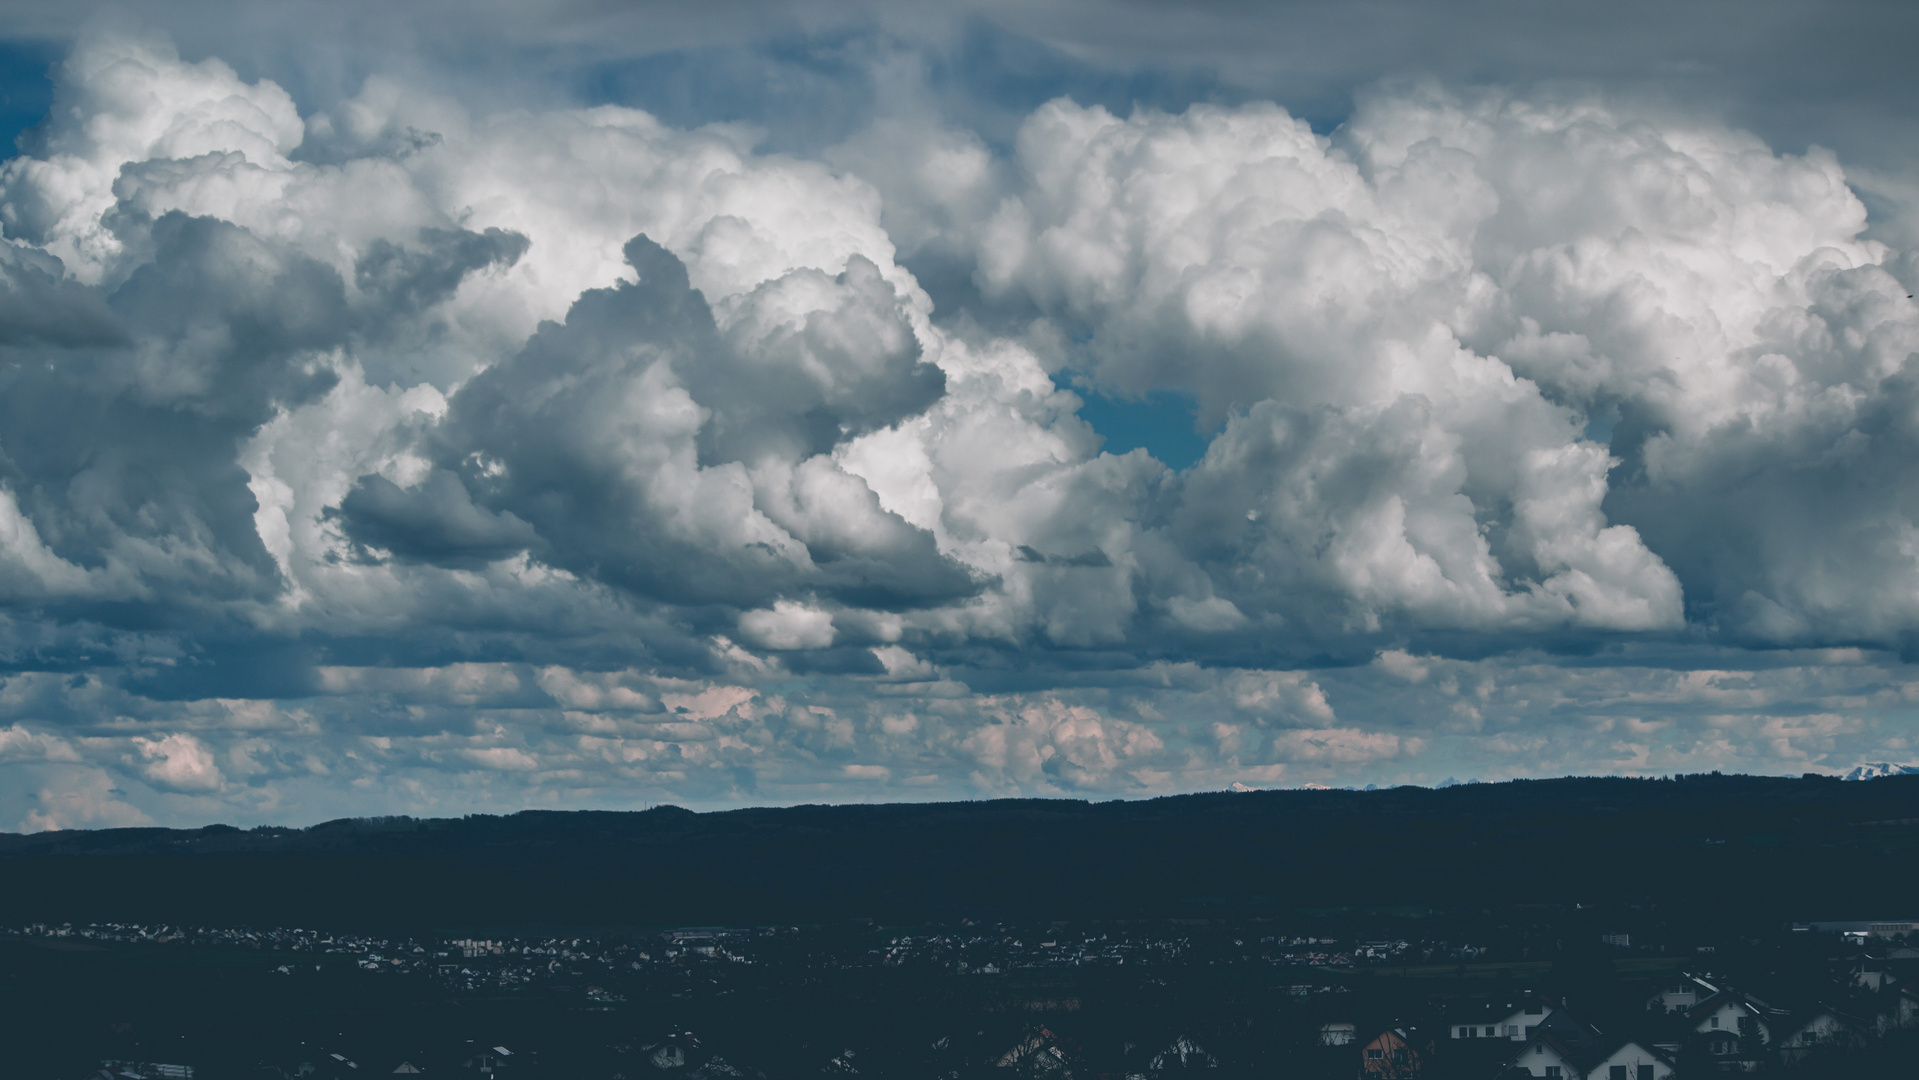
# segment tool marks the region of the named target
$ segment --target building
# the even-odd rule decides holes
[[[1792,1023],[1779,1025],[1781,1033],[1775,1044],[1783,1064],[1792,1065],[1823,1049],[1850,1045],[1866,1025],[1827,1008],[1819,1007],[1807,1015],[1797,1018]]]
[[[1657,1050],[1649,1049],[1637,1042],[1628,1040],[1594,1062],[1587,1071],[1583,1080],[1670,1080],[1676,1068],[1671,1060]]]
[[[101,1067],[90,1080],[193,1080],[194,1068],[188,1065],[129,1061],[108,1059],[101,1062]]]
[[[1356,1025],[1349,1022],[1330,1022],[1319,1025],[1319,1046],[1347,1046],[1356,1041]]]
[[[1646,1001],[1647,1010],[1669,1015],[1688,1012],[1700,1003],[1720,993],[1720,988],[1707,978],[1683,972],[1680,977],[1662,988]]]
[[[1152,1058],[1148,1068],[1155,1073],[1217,1067],[1219,1062],[1213,1055],[1183,1034]]]
[[[1555,1080],[1583,1080],[1584,1071],[1581,1067],[1580,1054],[1549,1033],[1542,1032],[1535,1035],[1512,1062],[1512,1071],[1523,1071],[1530,1076]]]
[[[1685,1022],[1693,1037],[1722,1071],[1757,1071],[1763,1064],[1767,1048],[1773,1044],[1773,1026],[1781,1020],[1778,1012],[1759,999],[1734,990],[1726,990],[1701,1003],[1685,1014]]]
[[[1451,1039],[1499,1038],[1514,1042],[1527,1042],[1554,1011],[1551,1000],[1528,991],[1519,1003],[1496,1008],[1488,1005],[1475,1014],[1464,1016],[1456,1015],[1448,1019],[1447,1034]]]
[[[1611,1045],[1609,1049],[1595,1045],[1571,1045],[1549,1032],[1540,1032],[1511,1062],[1507,1075],[1521,1074],[1548,1080],[1672,1080],[1676,1067],[1671,1058],[1638,1042],[1629,1040]]]
[[[1837,933],[1847,937],[1862,940],[1870,938],[1887,938],[1911,934],[1919,930],[1919,919],[1885,919],[1857,921],[1817,921],[1796,925],[1795,929],[1802,928],[1821,933]]]
[[[1366,1080],[1409,1080],[1419,1076],[1424,1062],[1422,1056],[1413,1044],[1411,1033],[1405,1029],[1393,1029],[1381,1033],[1363,1046],[1361,1056],[1361,1076]]]

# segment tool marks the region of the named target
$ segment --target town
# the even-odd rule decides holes
[[[1215,1077],[1646,1080],[1722,1075],[1860,1076],[1919,1057],[1919,923],[1893,920],[1711,929],[1654,909],[1602,911],[1575,908],[1450,913],[1334,912],[1286,928],[1264,921],[1046,922],[890,927],[859,919],[829,926],[602,928],[590,933],[393,933],[129,923],[36,923],[0,929],[15,1016],[34,1014],[22,979],[56,964],[93,994],[83,1020],[54,1017],[57,979],[38,987],[46,1024],[26,1027],[29,1056],[53,1080],[315,1080],[422,1075],[428,1080],[637,1080],[641,1077],[817,1076],[1151,1078],[1200,1069]],[[176,1011],[135,1005],[173,984]]]

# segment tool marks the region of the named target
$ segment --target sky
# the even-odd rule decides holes
[[[1049,796],[1106,799],[1213,790],[1724,771],[1796,775],[1919,758],[1919,79],[1919,8],[1903,3],[826,3],[0,3],[0,388],[0,829],[313,822],[342,816]]]

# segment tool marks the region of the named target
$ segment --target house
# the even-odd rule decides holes
[[[1448,1016],[1445,1031],[1449,1039],[1510,1038],[1504,1032],[1506,1018],[1511,1014],[1511,1005],[1484,1003],[1477,1010],[1465,1009]]]
[[[1393,1029],[1381,1033],[1363,1046],[1361,1056],[1361,1076],[1366,1080],[1406,1080],[1419,1076],[1423,1063],[1422,1057],[1412,1043],[1412,1035],[1405,1029]]]
[[[1646,1001],[1648,1011],[1671,1014],[1687,1012],[1703,1001],[1719,993],[1721,989],[1706,978],[1688,973],[1683,973],[1680,977],[1663,987]]]
[[[1594,1058],[1606,1036],[1599,1029],[1579,1019],[1570,1011],[1562,1007],[1552,1011],[1536,1025],[1536,1034],[1550,1037],[1559,1045],[1569,1050],[1576,1056],[1582,1059]]]
[[[1534,1027],[1523,1048],[1509,1061],[1508,1074],[1560,1080],[1611,1080],[1640,1080],[1639,1067],[1645,1065],[1653,1067],[1648,1080],[1660,1080],[1671,1073],[1671,1065],[1665,1058],[1634,1042],[1609,1042],[1599,1029],[1581,1020],[1562,1006],[1546,1013]],[[1612,1071],[1614,1067],[1625,1068],[1625,1072],[1616,1076]]]
[[[1068,1070],[1068,1050],[1048,1027],[1040,1026],[1028,1031],[1022,1039],[994,1061],[996,1067],[1017,1069],[1035,1076],[1048,1076]]]
[[[1880,1010],[1876,1025],[1880,1033],[1894,1029],[1906,1029],[1919,1027],[1919,986],[1910,983],[1901,987]]]
[[[1603,1053],[1567,1044],[1551,1033],[1542,1032],[1529,1042],[1511,1064],[1507,1075],[1526,1075],[1553,1080],[1670,1080],[1675,1071],[1674,1063],[1664,1054],[1648,1049],[1638,1042],[1628,1040]]]
[[[1656,1050],[1650,1050],[1635,1041],[1628,1040],[1594,1062],[1585,1073],[1584,1080],[1670,1080],[1675,1070],[1672,1060]]]
[[[1501,1008],[1484,1007],[1478,1014],[1453,1016],[1448,1020],[1447,1035],[1451,1039],[1498,1038],[1521,1043],[1531,1038],[1537,1029],[1555,1011],[1552,1003],[1544,997],[1527,992],[1517,1005],[1508,1004]]]
[[[696,1069],[709,1056],[700,1039],[690,1032],[673,1029],[662,1038],[644,1043],[637,1049],[647,1065],[661,1073],[672,1073]]]
[[[1214,1068],[1218,1066],[1217,1058],[1182,1034],[1175,1041],[1152,1058],[1148,1068],[1155,1073],[1189,1069]]]
[[[1889,966],[1881,962],[1867,959],[1855,964],[1850,973],[1850,981],[1853,986],[1877,993],[1888,983],[1896,981],[1895,977],[1885,969]]]
[[[1727,1057],[1744,1052],[1749,1055],[1772,1041],[1769,1010],[1764,1002],[1743,993],[1726,990],[1704,1001],[1686,1013],[1686,1021],[1693,1032],[1704,1037],[1709,1053],[1719,1057]]]
[[[90,1080],[191,1080],[194,1076],[194,1067],[186,1065],[128,1061],[108,1059],[101,1062],[101,1067]]]
[[[1535,1035],[1512,1061],[1511,1071],[1552,1080],[1583,1080],[1585,1075],[1580,1054],[1549,1033],[1542,1032]]]
[[[1887,938],[1910,934],[1919,929],[1919,920],[1907,919],[1883,919],[1866,921],[1816,921],[1806,924],[1813,932],[1838,933],[1851,940],[1863,941],[1869,938]]]
[[[1782,1033],[1775,1043],[1782,1062],[1788,1065],[1795,1064],[1822,1048],[1847,1045],[1856,1037],[1854,1033],[1864,1028],[1864,1024],[1827,1008],[1821,1007],[1789,1024],[1779,1026]]]
[[[1330,1022],[1319,1025],[1319,1046],[1344,1046],[1352,1044],[1356,1039],[1356,1025],[1349,1022]]]

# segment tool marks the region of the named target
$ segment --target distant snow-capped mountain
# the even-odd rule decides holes
[[[1844,774],[1840,779],[1848,781],[1869,780],[1887,776],[1908,775],[1919,775],[1919,765],[1882,762],[1861,764]]]

